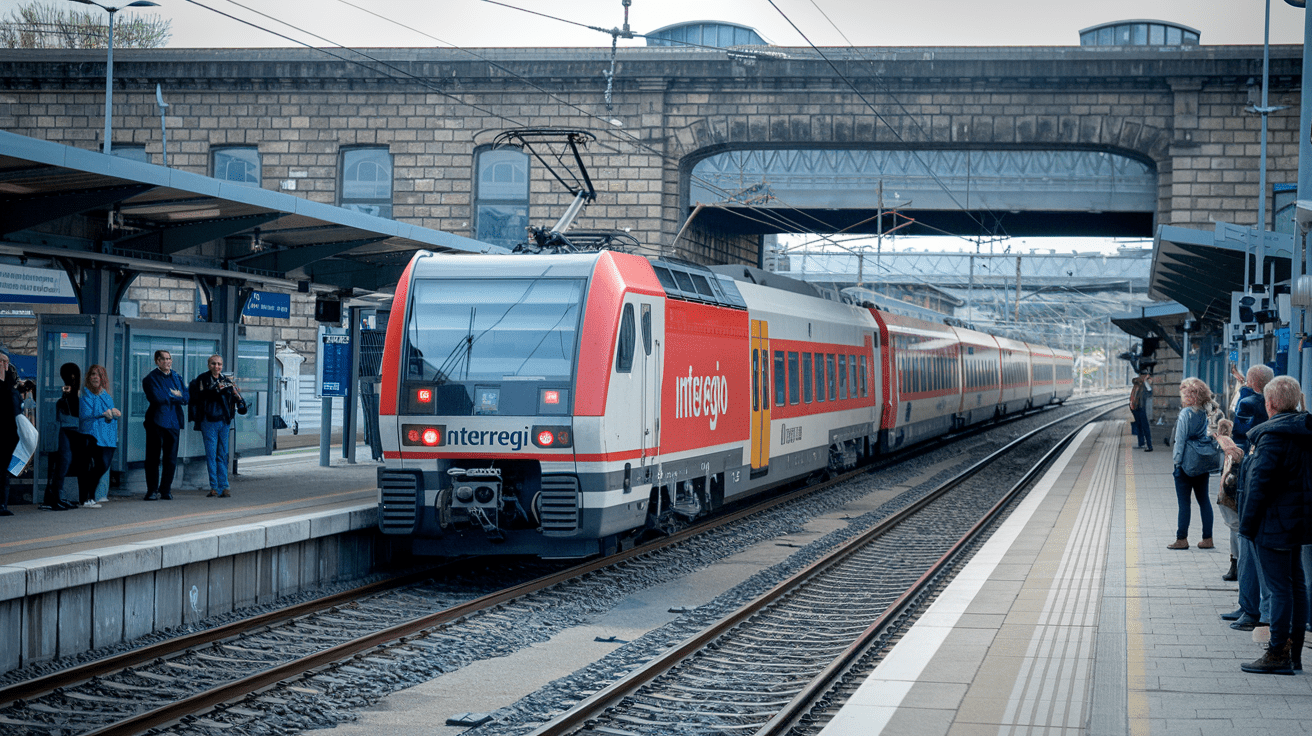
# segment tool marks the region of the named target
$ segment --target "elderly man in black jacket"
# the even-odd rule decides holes
[[[1264,387],[1265,406],[1271,418],[1249,431],[1251,453],[1244,469],[1244,491],[1241,497],[1239,534],[1255,542],[1262,574],[1268,586],[1271,606],[1270,639],[1266,653],[1256,661],[1240,665],[1244,672],[1290,674],[1301,669],[1301,651],[1304,643],[1308,604],[1301,560],[1301,546],[1312,542],[1312,416],[1296,410],[1302,395],[1296,379],[1282,375]]]

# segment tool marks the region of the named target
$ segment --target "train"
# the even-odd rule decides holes
[[[746,266],[707,266],[608,250],[581,253],[445,256],[420,251],[407,265],[396,289],[385,338],[378,403],[384,463],[378,470],[378,526],[383,534],[407,537],[416,555],[525,555],[546,558],[579,558],[625,550],[646,536],[668,534],[724,505],[800,480],[846,471],[889,452],[1017,412],[1063,402],[1074,393],[1072,353],[975,331],[909,306],[898,310]]]

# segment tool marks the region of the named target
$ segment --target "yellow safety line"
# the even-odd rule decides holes
[[[1126,443],[1125,448],[1126,521],[1125,526],[1126,586],[1127,678],[1127,713],[1130,736],[1146,736],[1150,733],[1149,720],[1149,707],[1147,695],[1146,655],[1141,600],[1142,593],[1140,574],[1139,520],[1132,448]]]

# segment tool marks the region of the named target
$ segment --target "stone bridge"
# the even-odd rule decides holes
[[[1150,235],[1156,223],[1206,227],[1218,220],[1250,225],[1256,221],[1260,118],[1244,109],[1258,100],[1262,49],[1248,46],[1175,47],[879,48],[825,50],[767,47],[744,50],[620,49],[609,91],[610,49],[370,50],[364,52],[299,50],[118,50],[115,61],[114,149],[161,163],[162,134],[154,87],[164,90],[169,166],[228,178],[230,160],[240,160],[251,183],[471,237],[518,237],[524,224],[550,225],[572,199],[537,159],[498,170],[493,138],[508,127],[582,128],[597,135],[583,155],[599,195],[576,222],[580,230],[625,230],[645,248],[703,262],[758,261],[762,233],[810,230],[875,231],[872,183],[878,178],[886,205],[911,198],[905,212],[925,227],[973,237],[1053,233]],[[0,129],[96,150],[103,125],[103,50],[0,50]],[[705,187],[696,167],[735,151],[817,152],[901,152],[902,165],[845,178],[811,164],[812,191],[806,203],[791,203],[757,173],[741,171],[740,188],[725,185],[736,173],[719,165],[717,187]],[[1292,106],[1269,117],[1269,185],[1296,182],[1300,48],[1273,47],[1271,104]],[[388,153],[391,181],[363,181],[389,190],[364,188],[350,153],[374,149]],[[1070,178],[1070,154],[1104,155],[1125,165]],[[1131,168],[1137,195],[1109,208],[1098,203]],[[934,176],[915,170],[931,158],[950,162]],[[984,195],[1002,190],[1021,192],[1012,199]],[[1020,164],[980,165],[990,157]],[[1042,197],[1061,189],[1057,204]]]

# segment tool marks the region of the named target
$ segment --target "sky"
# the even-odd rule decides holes
[[[1173,21],[1200,30],[1203,45],[1262,44],[1265,0],[1099,0],[1093,3],[1059,0],[772,0],[722,0],[710,3],[687,0],[632,0],[629,14],[631,29],[642,34],[675,23],[697,20],[726,20],[754,27],[768,42],[783,46],[845,46],[1043,46],[1078,45],[1078,30],[1113,20],[1148,19]],[[624,24],[623,0],[505,0],[505,4],[561,18],[555,21],[483,0],[156,0],[161,7],[149,9],[173,21],[170,48],[296,46],[295,42],[260,29],[271,29],[314,45],[328,45],[307,34],[317,34],[333,44],[358,48],[447,46],[480,47],[609,46],[611,36],[564,21],[609,29]],[[1270,0],[1272,44],[1297,44],[1303,37],[1303,12],[1280,0]],[[31,0],[0,0],[0,15],[7,16],[12,9]],[[621,40],[621,45],[644,45],[643,39]],[[259,29],[220,14],[251,20]],[[101,4],[124,5],[127,0],[109,0]],[[61,0],[38,0],[59,6]],[[293,24],[300,32],[272,19]]]

